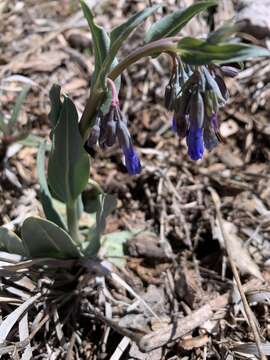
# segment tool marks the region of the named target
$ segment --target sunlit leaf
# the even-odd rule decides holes
[[[210,0],[204,1],[197,2],[186,8],[182,10],[176,11],[164,17],[160,20],[154,23],[147,32],[145,38],[145,42],[148,43],[159,39],[176,35],[191,19],[199,13],[216,4],[217,4],[217,0]]]
[[[242,61],[254,58],[263,57],[269,57],[270,51],[264,48],[245,44],[232,43],[210,44],[204,40],[187,37],[178,42],[178,51],[180,56],[183,61],[189,64],[196,65],[201,65],[211,63],[228,63]]]
[[[22,237],[23,243],[28,250],[31,257],[44,257],[67,258],[75,258],[80,255],[78,250],[72,239],[68,233],[52,222],[38,217],[28,217],[24,222],[22,228]]]

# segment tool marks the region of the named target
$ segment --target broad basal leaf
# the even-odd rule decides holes
[[[45,170],[45,157],[46,145],[46,141],[43,141],[43,142],[40,146],[37,156],[37,170],[40,187],[40,198],[43,208],[45,214],[47,219],[53,222],[59,226],[64,229],[66,229],[66,227],[62,218],[60,214],[58,213],[53,204],[53,200],[47,184],[47,182]]]
[[[154,23],[147,32],[145,38],[145,42],[148,43],[152,41],[159,40],[159,39],[176,35],[191,19],[199,13],[216,4],[217,4],[217,0],[210,0],[204,1],[197,2],[193,4],[187,8],[172,13],[164,17],[160,20]]]
[[[10,253],[13,253],[18,254],[23,256],[27,256],[27,252],[23,245],[22,240],[13,232],[4,227],[0,227],[0,249],[1,249]]]
[[[261,57],[266,57],[270,56],[270,51],[264,48],[259,47],[245,44],[232,43],[210,44],[206,41],[189,37],[186,37],[178,42],[178,51],[180,56],[183,61],[189,64],[196,65],[201,65],[211,63],[226,63],[242,61],[254,58]]]
[[[60,97],[61,88],[59,85],[55,84],[54,84],[50,90],[49,95],[50,100],[51,104],[51,109],[49,115],[48,113],[48,117],[51,123],[52,129],[52,133],[56,126],[61,112],[62,103]]]
[[[41,218],[35,217],[28,217],[24,222],[22,228],[22,237],[23,243],[28,250],[30,257],[45,257],[68,258],[75,258],[80,256],[79,252],[72,239],[67,233],[55,224],[47,220]]]
[[[59,120],[53,134],[53,139],[51,152],[49,157],[48,174],[48,182],[54,195],[55,194],[59,200],[65,203],[73,202],[84,189],[87,183],[89,175],[89,158],[83,147],[83,141],[80,134],[78,124],[78,116],[74,103],[67,97],[65,97],[61,110]]]

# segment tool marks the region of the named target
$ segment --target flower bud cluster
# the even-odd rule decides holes
[[[100,148],[105,149],[112,146],[117,142],[121,148],[124,156],[125,161],[124,162],[128,172],[131,176],[140,173],[141,169],[141,166],[139,158],[133,146],[132,139],[127,126],[127,121],[126,119],[120,110],[118,101],[113,101],[111,105],[108,113],[104,115],[100,112],[96,118],[94,125],[91,129],[90,135],[85,145],[85,149],[91,154],[94,147],[98,144]]]
[[[229,95],[224,79],[224,76],[234,77],[238,74],[238,70],[230,66],[223,66],[219,67],[214,65],[195,67],[184,65],[179,60],[174,68],[169,82],[165,91],[165,105],[168,110],[174,111],[172,126],[173,131],[177,133],[180,138],[186,138],[186,142],[188,147],[188,153],[191,159],[195,160],[202,159],[204,152],[205,147],[210,151],[222,140],[219,130],[217,115],[219,108],[225,105]]]

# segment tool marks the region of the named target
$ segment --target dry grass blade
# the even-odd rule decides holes
[[[25,314],[22,318],[19,323],[19,332],[20,342],[29,340],[29,343],[27,344],[25,349],[22,355],[21,360],[31,360],[32,358],[32,351],[30,343],[29,336],[28,313],[25,313]]]
[[[22,302],[22,300],[17,298],[12,297],[4,295],[0,295],[0,303],[3,303],[14,304],[12,305],[17,304],[21,304]]]
[[[119,360],[123,354],[123,353],[126,349],[130,342],[130,339],[127,337],[123,337],[121,341],[118,345],[112,356],[111,355],[110,360]]]
[[[262,280],[263,278],[258,266],[253,260],[250,255],[241,238],[237,234],[237,230],[234,224],[230,222],[223,220],[223,227],[227,235],[227,244],[231,251],[230,251],[232,255],[233,259],[237,266],[241,274],[250,274]],[[221,231],[217,231],[216,235],[220,242],[224,246],[223,236]],[[218,229],[220,230],[219,222],[218,225]]]
[[[14,344],[10,345],[1,345],[0,343],[0,359],[2,355],[10,353],[14,353],[14,352],[25,348],[27,345],[29,341],[27,340],[26,340],[22,342],[18,342]]]
[[[38,294],[37,294],[26,301],[18,307],[11,313],[7,316],[5,320],[1,323],[0,328],[0,344],[4,343],[10,331],[15,324],[29,307],[38,299],[42,296],[39,292]]]
[[[257,356],[259,356],[257,347],[255,343],[245,343],[233,347],[231,350],[235,352],[238,352],[244,354],[249,354]],[[270,343],[268,342],[266,343],[262,343],[261,346],[263,351],[265,355],[270,356]]]
[[[61,323],[57,309],[55,308],[53,312],[53,317],[55,325],[56,334],[60,344],[62,345],[63,344],[65,340],[64,335],[62,328],[63,327]]]
[[[253,291],[247,292],[246,295],[249,302],[250,303],[259,303],[270,304],[270,291],[264,290],[255,290]]]
[[[221,203],[219,197],[217,193],[213,188],[209,188],[215,207],[218,221],[223,238],[228,257],[229,262],[238,288],[247,318],[250,326],[254,335],[255,340],[259,355],[262,360],[266,360],[266,357],[262,348],[261,338],[257,327],[253,317],[254,317],[252,310],[250,308],[244,292],[238,272],[234,261],[234,257],[231,251],[230,243],[228,239],[228,235],[225,230],[221,213],[220,208]]]

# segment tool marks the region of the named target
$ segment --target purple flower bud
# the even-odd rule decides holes
[[[87,145],[88,147],[92,147],[97,144],[98,139],[100,135],[100,126],[98,124],[94,125],[91,129],[91,131],[89,137],[87,141]]]
[[[208,127],[204,128],[203,138],[206,149],[209,151],[213,150],[213,148],[217,146],[219,142],[219,141],[214,130]]]
[[[125,159],[125,165],[129,174],[131,175],[135,175],[140,173],[141,171],[141,165],[140,160],[132,145],[132,144],[128,147],[122,147]]]
[[[173,116],[172,121],[172,131],[176,133],[177,133],[177,125],[175,116]]]
[[[203,69],[206,81],[206,90],[208,90],[213,91],[213,92],[215,96],[218,101],[218,104],[222,107],[225,103],[226,102],[219,87],[219,86],[216,81],[210,73],[207,68],[208,67],[204,67]]]
[[[221,70],[224,76],[229,77],[234,77],[238,75],[240,71],[240,70],[234,67],[230,66],[223,66],[222,65]]]
[[[117,124],[116,132],[119,144],[122,148],[129,148],[131,145],[131,137],[128,129],[126,125],[123,121],[118,121]]]
[[[195,129],[199,129],[203,127],[204,117],[204,102],[200,92],[197,92],[192,95],[192,97],[190,101],[190,107],[189,116],[190,124],[191,128]]]
[[[187,136],[187,140],[186,138],[188,149],[188,154],[192,160],[197,160],[202,158],[203,156],[204,150],[203,133],[203,129],[201,128],[190,128],[188,131]]]
[[[213,113],[211,116],[210,120],[211,126],[215,129],[213,130],[217,130],[219,127],[217,115],[217,113]]]
[[[100,116],[98,116],[95,121],[94,125],[91,129],[90,134],[87,140],[84,145],[85,150],[91,155],[92,155],[93,151],[93,147],[96,145],[100,135]]]
[[[106,128],[106,139],[105,144],[109,147],[114,145],[116,140],[116,122],[113,120],[109,121],[108,122]]]
[[[173,106],[174,99],[173,98],[173,88],[171,84],[170,83],[166,86],[165,90],[164,99],[164,105],[166,109],[171,110],[172,110]]]
[[[215,80],[219,88],[222,95],[225,100],[228,100],[229,96],[229,93],[223,78],[221,77],[223,76],[216,75],[215,78]]]
[[[177,113],[175,113],[172,122],[172,129],[180,138],[184,138],[186,135],[188,127],[188,115],[181,116],[181,114]]]

